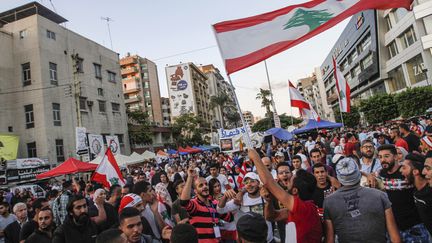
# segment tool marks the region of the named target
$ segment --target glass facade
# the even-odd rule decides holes
[[[406,62],[406,65],[410,82],[412,84],[414,84],[427,80],[427,75],[426,70],[422,56],[420,54]]]
[[[395,92],[402,89],[406,87],[406,83],[403,71],[402,66],[400,66],[396,68],[389,72],[389,83],[388,81],[389,87],[389,91],[391,92]]]

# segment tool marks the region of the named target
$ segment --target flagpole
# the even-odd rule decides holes
[[[264,62],[266,72],[267,80],[270,92],[271,100],[273,108],[273,112],[274,112],[273,116],[273,120],[274,120],[275,127],[279,127],[276,124],[276,119],[277,113],[274,100],[273,94],[271,86],[271,82],[270,81],[268,69],[267,64],[265,59]],[[279,123],[280,125],[280,122]]]
[[[340,111],[341,120],[343,127],[345,127],[344,122],[343,115],[341,109],[339,109]],[[340,100],[339,103],[340,104]],[[341,107],[342,106],[340,106],[340,107]]]
[[[212,29],[214,34],[215,39],[217,43],[219,52],[224,64],[225,73],[227,73],[228,79],[229,82],[233,89],[234,99],[238,111],[242,122],[243,127],[245,130],[245,140],[247,148],[249,149],[253,148],[252,145],[251,139],[243,114],[241,110],[240,105],[238,101],[237,95],[233,84],[231,78],[226,69],[226,64],[222,54],[219,41],[217,37],[216,38],[216,33],[214,28],[215,27],[211,26]]]

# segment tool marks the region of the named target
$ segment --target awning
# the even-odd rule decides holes
[[[54,168],[49,171],[36,175],[36,179],[42,179],[46,178],[59,176],[64,175],[68,175],[76,173],[83,172],[94,171],[97,167],[98,165],[85,162],[83,162],[74,158],[69,158],[58,166]]]
[[[299,134],[303,133],[316,129],[336,128],[342,127],[344,125],[341,123],[337,123],[324,120],[319,121],[319,122],[313,119],[309,119],[308,123],[303,127],[298,129],[296,129],[292,132],[295,134]]]
[[[292,140],[293,138],[293,134],[284,129],[280,128],[271,128],[264,133],[267,135],[271,135],[281,140]]]

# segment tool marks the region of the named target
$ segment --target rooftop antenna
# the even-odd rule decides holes
[[[111,48],[111,50],[113,50],[112,37],[111,38],[110,26],[109,22],[113,21],[113,19],[109,17],[101,17],[101,19],[106,21],[107,22],[107,26],[110,40]]]

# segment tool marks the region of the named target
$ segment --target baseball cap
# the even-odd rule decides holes
[[[360,182],[361,176],[361,174],[358,166],[355,160],[349,157],[341,159],[336,165],[336,168],[337,178],[341,184],[345,186],[349,186],[354,185]]]
[[[255,242],[262,242],[267,240],[268,227],[264,218],[262,215],[253,212],[249,212],[241,216],[238,221],[236,225],[239,236],[248,241]]]
[[[136,194],[132,193],[130,193],[126,195],[121,199],[119,207],[119,214],[124,208],[129,207],[133,207],[138,204],[142,202],[142,201],[141,197]]]
[[[284,154],[283,153],[279,151],[280,152],[276,152],[275,155],[277,157],[284,157]]]
[[[255,180],[258,180],[259,182],[259,177],[256,173],[252,172],[248,172],[244,177],[243,181],[244,180],[248,179],[247,178]]]

